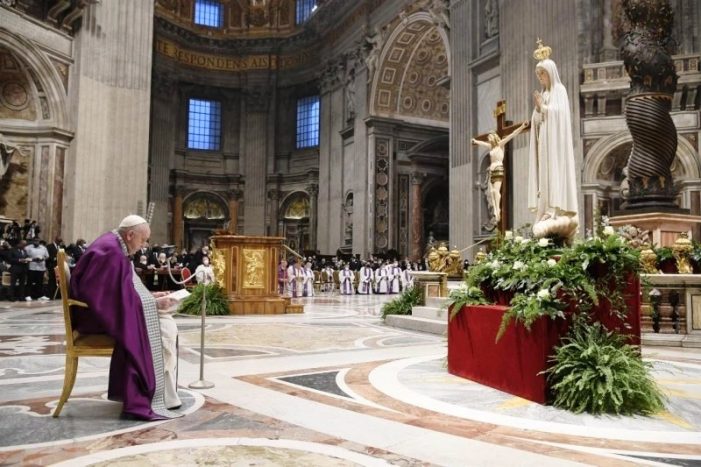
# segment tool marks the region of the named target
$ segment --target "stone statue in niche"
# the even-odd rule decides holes
[[[355,100],[355,67],[349,62],[349,63],[346,69],[345,86],[346,114],[347,120],[351,120],[355,118],[356,113]]]
[[[0,132],[0,180],[5,176],[9,169],[11,162],[12,156],[17,152],[22,156],[27,157],[26,156],[19,147],[11,145],[5,140],[4,136]]]
[[[367,71],[367,76],[368,82],[372,81],[376,69],[378,65],[380,55],[388,34],[387,27],[379,28],[377,25],[373,27],[373,32],[365,36],[364,40],[367,53],[365,60]]]
[[[344,246],[352,246],[353,240],[353,196],[351,192],[346,198],[346,202],[344,208],[345,215],[344,238]]]
[[[484,11],[485,38],[488,39],[498,35],[499,31],[499,25],[498,0],[486,0]]]

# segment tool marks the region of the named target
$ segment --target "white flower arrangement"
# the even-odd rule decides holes
[[[514,241],[518,243],[522,243],[524,239],[522,236],[516,236],[514,239]]]
[[[551,297],[549,289],[542,289],[537,293],[537,297],[540,299],[548,299]]]
[[[551,258],[547,260],[547,264],[551,267],[553,267],[557,265],[557,261],[554,259]]]
[[[520,270],[524,268],[525,267],[525,263],[521,261],[515,261],[512,267],[512,269],[516,270]]]
[[[607,236],[610,236],[615,234],[615,231],[613,227],[611,226],[605,226],[603,230],[603,234]]]
[[[497,260],[495,260],[490,263],[489,264],[492,269],[498,269],[501,265],[501,263]]]
[[[549,239],[547,238],[541,238],[540,240],[539,238],[538,245],[541,247],[547,247],[550,243]]]

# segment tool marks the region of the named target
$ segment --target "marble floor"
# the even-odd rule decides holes
[[[163,422],[144,422],[119,419],[120,405],[106,400],[109,358],[81,358],[76,387],[58,420],[49,416],[62,387],[64,360],[62,313],[57,302],[0,304],[0,465],[250,465],[318,466],[372,465],[537,466],[598,465],[701,465],[701,351],[654,347],[644,348],[644,356],[654,364],[654,374],[667,396],[666,410],[651,417],[597,417],[573,414],[529,402],[446,373],[446,338],[385,327],[378,315],[384,296],[324,296],[304,300],[304,315],[215,317],[207,319],[204,378],[216,386],[202,391],[188,389],[188,384],[199,379],[200,339],[199,318],[177,317],[180,334],[179,384],[185,417]]]

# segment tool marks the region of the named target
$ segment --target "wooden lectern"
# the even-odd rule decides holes
[[[291,305],[290,299],[279,295],[277,280],[277,271],[283,237],[242,236],[227,234],[217,235],[211,238],[212,244],[221,255],[223,266],[213,264],[216,273],[218,266],[223,269],[221,282],[227,293],[230,314],[238,315],[247,314],[277,314],[303,312],[303,307],[299,305]]]

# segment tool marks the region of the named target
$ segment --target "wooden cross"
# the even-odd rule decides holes
[[[504,158],[503,163],[505,174],[505,178],[501,188],[501,218],[499,222],[498,229],[503,235],[509,226],[510,208],[511,204],[510,195],[510,183],[507,182],[512,179],[510,170],[511,150],[511,141],[504,147]],[[514,132],[521,125],[520,123],[514,124],[510,121],[506,120],[506,100],[499,100],[493,113],[497,121],[497,130],[474,137],[474,139],[487,142],[489,134],[495,133],[502,139]],[[526,128],[530,128],[530,123]]]

